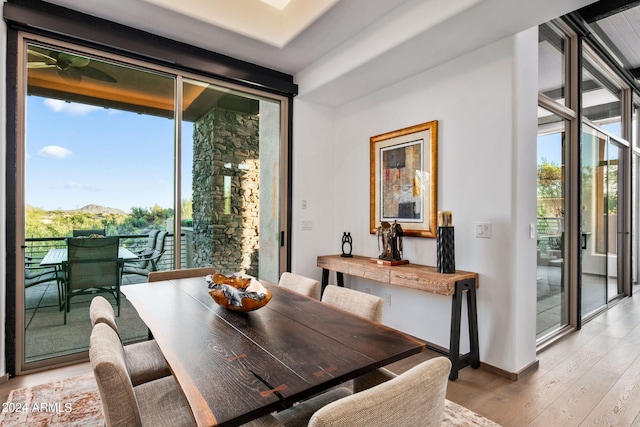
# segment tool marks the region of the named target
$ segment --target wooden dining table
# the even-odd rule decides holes
[[[299,401],[367,372],[423,351],[425,343],[389,327],[376,323],[270,283],[261,281],[274,295],[267,305],[255,311],[244,313],[228,310],[216,304],[210,296],[205,278],[199,277],[123,286],[122,291],[148,326],[165,357],[192,410],[198,426],[217,426],[238,425],[290,406]]]
[[[51,248],[45,255],[41,261],[39,265],[43,267],[60,266],[67,261],[68,252],[66,248]],[[134,261],[139,259],[139,257],[128,249],[123,247],[118,247],[118,258],[124,261]]]

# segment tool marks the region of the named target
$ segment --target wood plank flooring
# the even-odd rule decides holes
[[[457,381],[448,383],[447,398],[479,413],[506,427],[537,426],[549,427],[568,426],[640,426],[640,297],[624,299],[604,314],[584,325],[583,329],[538,354],[539,368],[517,381],[512,381],[482,369],[474,370],[468,367],[461,370]],[[92,370],[87,362],[77,365],[14,378],[0,385],[0,402],[5,402],[11,389],[34,385],[80,374]],[[398,374],[421,362],[438,355],[428,351],[391,365],[390,369]]]

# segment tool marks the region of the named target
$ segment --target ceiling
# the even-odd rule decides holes
[[[337,107],[487,45],[591,4],[593,0],[405,0],[293,0],[281,10],[266,4],[261,0],[90,0],[48,0],[62,6],[293,75],[299,87],[299,98],[331,107]],[[620,0],[605,0],[597,3],[616,3]]]
[[[605,45],[608,49],[618,59],[620,66],[636,79],[636,83],[640,83],[640,36],[640,0],[627,1],[615,0],[600,1],[581,9],[577,12],[588,25],[598,40]]]

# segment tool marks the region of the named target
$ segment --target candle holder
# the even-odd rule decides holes
[[[342,238],[342,252],[341,257],[352,257],[352,238],[350,232],[344,232]],[[345,246],[346,246],[348,250],[345,250]]]
[[[454,226],[438,226],[436,235],[437,247],[437,271],[440,273],[450,274],[455,272],[455,259],[454,236]]]

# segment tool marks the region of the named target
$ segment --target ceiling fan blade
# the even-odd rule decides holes
[[[58,67],[56,70],[59,76],[64,80],[73,83],[77,83],[81,81],[82,77],[79,70],[75,68],[69,67],[63,70]]]
[[[48,61],[52,64],[55,64],[57,61],[57,59],[49,55],[33,50],[28,50],[28,54],[31,55],[44,59]]]
[[[87,66],[82,68],[78,68],[78,71],[84,76],[92,78],[98,80],[113,83],[117,83],[116,79],[103,71],[91,66]]]
[[[66,63],[72,67],[77,68],[81,68],[85,67],[89,64],[91,60],[89,58],[83,57],[62,52],[57,55],[58,61]]]
[[[53,68],[57,67],[56,66],[55,64],[50,64],[43,62],[31,62],[27,63],[27,68],[30,69]]]

